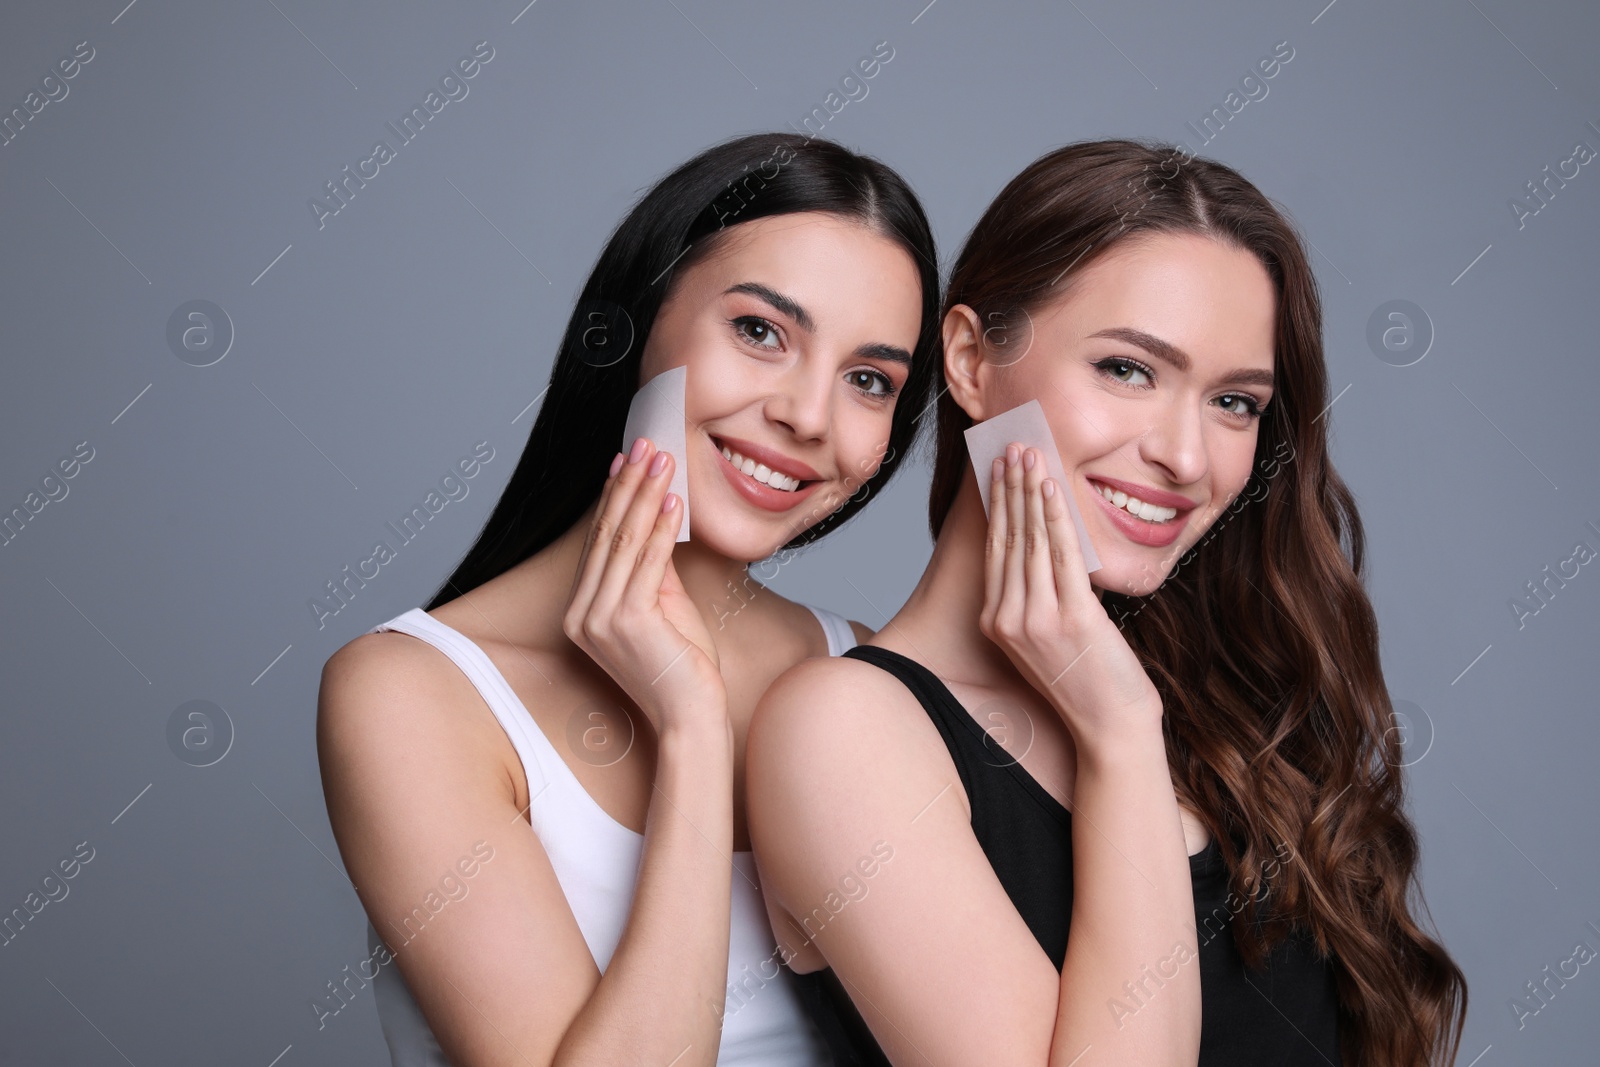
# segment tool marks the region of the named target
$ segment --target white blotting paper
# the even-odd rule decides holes
[[[643,386],[632,398],[619,451],[627,453],[638,436],[646,437],[661,451],[669,452],[675,462],[669,490],[679,496],[683,513],[676,542],[690,541],[690,505],[688,487],[687,438],[685,406],[687,367],[681,366],[658,374]]]
[[[989,514],[989,490],[994,459],[1004,457],[1007,445],[1012,442],[1039,449],[1045,457],[1047,477],[1054,478],[1060,490],[1064,492],[1068,509],[1074,524],[1087,572],[1091,573],[1099,569],[1101,565],[1086,529],[1061,463],[1060,456],[1043,409],[1036,399],[1025,403],[975,425],[964,432],[986,515]]]

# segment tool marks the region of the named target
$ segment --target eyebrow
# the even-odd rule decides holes
[[[794,299],[767,286],[754,282],[741,282],[729,287],[724,294],[740,293],[756,297],[792,319],[807,333],[815,333],[815,319]],[[908,366],[912,363],[911,353],[901,347],[881,342],[868,342],[855,348],[856,356],[878,359]]]
[[[777,310],[793,319],[801,328],[808,332],[815,332],[815,322],[807,311],[795,300],[767,286],[753,282],[742,282],[729,287],[724,294],[741,293],[753,296],[764,301]]]
[[[867,358],[873,358],[900,364],[909,367],[912,362],[912,355],[904,349],[890,344],[878,342],[871,342],[859,346],[855,351],[856,355]]]
[[[1143,331],[1128,327],[1112,327],[1094,333],[1089,337],[1103,337],[1121,340],[1144,350],[1154,357],[1171,365],[1181,372],[1188,372],[1192,365],[1189,356],[1176,346]],[[1238,368],[1221,377],[1224,384],[1251,384],[1272,388],[1275,382],[1272,371],[1253,368]]]

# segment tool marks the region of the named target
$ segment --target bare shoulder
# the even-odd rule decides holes
[[[485,768],[504,768],[506,740],[469,679],[447,656],[426,642],[402,633],[392,631],[359,635],[336,651],[323,666],[318,704],[317,743],[324,776],[399,758],[408,769],[427,763],[447,763],[481,781],[501,780],[512,795],[515,790],[509,775],[484,775]]]
[[[817,871],[829,872],[869,847],[884,825],[907,823],[924,803],[953,781],[964,800],[957,773],[938,731],[918,701],[897,677],[870,663],[848,656],[804,660],[780,675],[759,701],[747,742],[747,806],[753,845],[783,904],[809,898]]]
[[[363,694],[375,690],[402,692],[421,684],[431,689],[439,689],[446,678],[437,661],[448,662],[441,652],[425,642],[397,631],[364,633],[348,642],[331,655],[322,669],[321,693],[325,703],[331,698],[336,709],[366,702],[361,699]]]
[[[393,957],[450,1062],[488,1063],[509,1042],[532,1061],[547,1062],[600,977],[548,856],[519,809],[507,769],[510,742],[468,678],[438,648],[403,633],[386,632],[357,637],[332,655],[323,669],[317,725],[318,754],[329,820],[346,869],[374,929],[399,949]],[[484,869],[461,863],[477,855]],[[440,932],[417,937],[423,925]]]
[[[318,706],[316,741],[326,804],[336,834],[366,845],[382,837],[393,847],[411,833],[400,813],[411,813],[423,795],[441,795],[510,812],[516,811],[516,786],[505,755],[510,744],[470,680],[445,654],[424,640],[392,631],[360,635],[336,651],[323,667]]]
[[[782,674],[757,709],[747,748],[747,808],[751,839],[775,937],[791,970],[802,974],[831,967],[891,1063],[921,1062],[921,1050],[938,1049],[943,1063],[1041,1063],[1047,1060],[1061,977],[1006,892],[972,828],[969,801],[942,735],[915,697],[895,675],[853,656],[805,661]]]
[[[848,737],[860,742],[877,733],[893,734],[913,729],[928,720],[913,695],[896,677],[868,662],[844,655],[802,659],[776,678],[762,696],[752,722],[749,742],[751,759],[757,758],[757,748],[771,748],[786,754],[786,764],[799,755],[844,755],[840,741]]]

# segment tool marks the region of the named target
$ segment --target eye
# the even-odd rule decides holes
[[[1153,372],[1143,364],[1125,357],[1108,357],[1093,364],[1095,368],[1114,380],[1141,388],[1145,387],[1140,383],[1132,380],[1123,374],[1137,374],[1144,375],[1146,379],[1153,379]]]
[[[758,316],[741,316],[729,320],[729,324],[740,337],[755,347],[776,350],[781,347],[777,327],[769,321]]]
[[[849,372],[847,377],[855,386],[868,395],[881,399],[888,399],[894,397],[897,391],[892,380],[881,372],[863,369]],[[874,383],[881,383],[882,391],[874,392],[869,388],[863,388],[863,379],[868,386]]]
[[[1261,403],[1254,397],[1247,394],[1237,393],[1229,393],[1218,398],[1219,406],[1229,401],[1233,402],[1236,406],[1231,408],[1224,406],[1224,410],[1229,414],[1245,422],[1250,422],[1260,418],[1263,411]],[[1248,406],[1242,409],[1236,405],[1242,404]]]

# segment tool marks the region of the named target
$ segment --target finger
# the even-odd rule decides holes
[[[678,533],[684,512],[678,494],[667,492],[658,508],[654,527],[642,546],[631,578],[622,595],[623,605],[629,610],[644,611],[658,602],[667,567],[672,559]],[[670,471],[663,478],[670,484]]]
[[[643,480],[638,486],[618,527],[591,610],[603,613],[615,612],[632,577],[643,545],[654,530],[663,499],[670,485],[674,458],[669,453],[657,452],[645,469]]]
[[[1042,451],[1030,448],[1026,455],[1032,459],[1031,469],[1024,463],[1024,500],[1026,516],[1024,548],[1027,598],[1030,604],[1054,611],[1058,602],[1056,580],[1054,575],[1051,545],[1045,519],[1042,486],[1046,476],[1046,466]]]
[[[612,464],[599,496],[596,512],[597,516],[603,513],[622,469],[627,464],[628,454],[620,452],[613,459]],[[580,550],[580,555],[574,574],[574,588],[583,571],[585,563],[590,553],[592,541],[592,522],[591,530],[587,532]]]
[[[570,604],[587,612],[601,583],[617,532],[640,483],[644,481],[649,462],[655,451],[654,445],[646,438],[639,438],[610,486],[587,535],[584,556],[578,569]]]
[[[1063,487],[1052,478],[1045,483],[1054,492],[1044,497],[1041,486],[1044,519],[1049,541],[1057,600],[1059,605],[1069,608],[1083,604],[1088,599],[1098,600],[1093,591],[1082,554],[1076,527],[1071,518]]]
[[[991,620],[997,607],[1004,580],[1004,557],[1006,508],[1004,479],[1006,467],[1003,456],[996,458],[991,465],[989,493],[989,512],[985,548],[985,591],[981,619]]]
[[[1022,483],[1023,467],[1022,463],[1023,445],[1011,443],[1007,449],[1006,493],[1007,525],[1005,544],[1005,572],[999,609],[1002,615],[1008,615],[1012,612],[1020,613],[1026,602],[1023,541],[1025,533],[1025,515]]]

